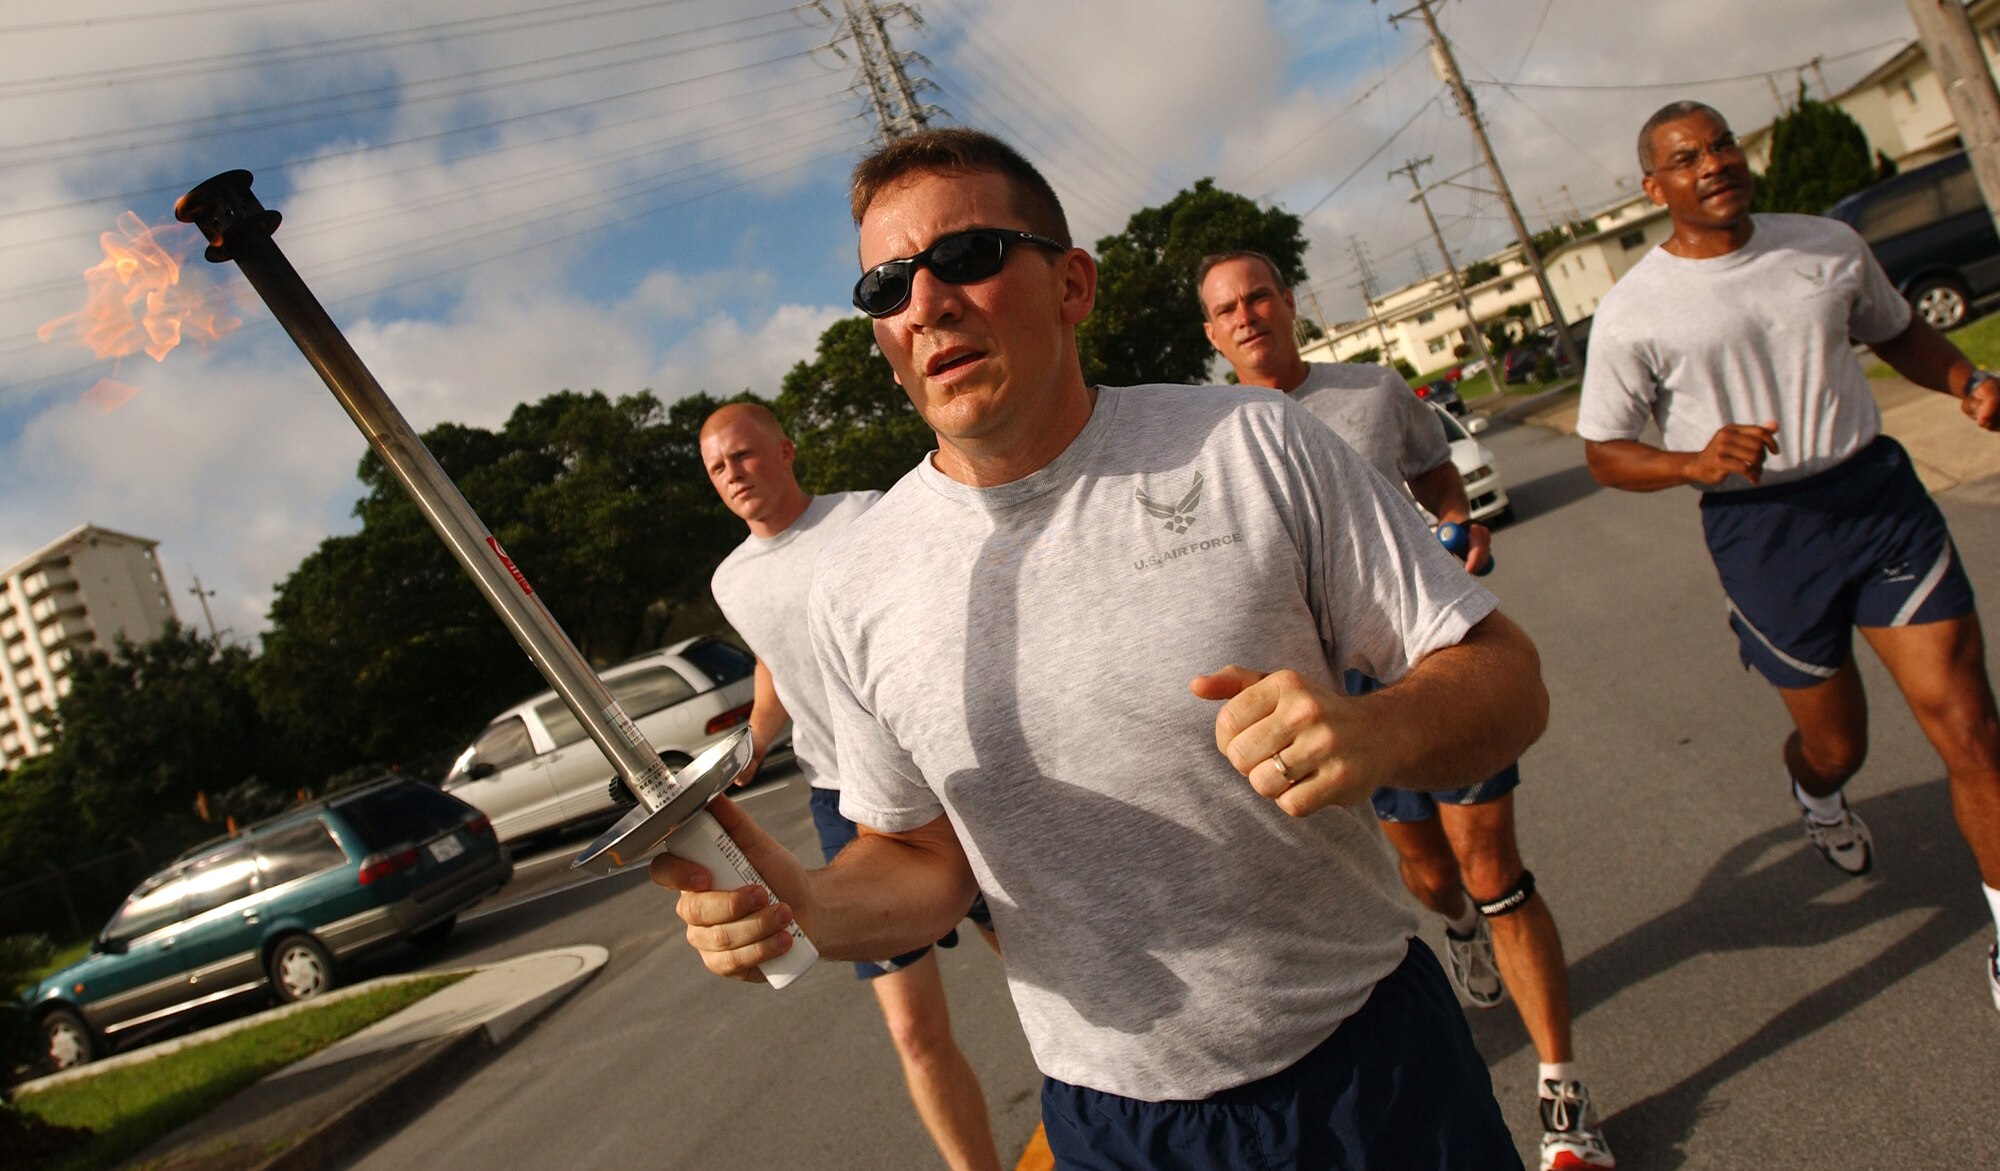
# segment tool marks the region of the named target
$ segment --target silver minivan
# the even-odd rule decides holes
[[[441,786],[489,817],[502,842],[614,813],[632,801],[611,766],[558,696],[549,690],[500,713],[456,760]],[[607,689],[671,768],[680,768],[711,743],[748,721],[753,695],[754,658],[737,647],[705,635],[642,655],[601,673]]]

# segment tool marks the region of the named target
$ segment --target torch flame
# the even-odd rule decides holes
[[[105,259],[83,272],[89,291],[83,308],[43,324],[36,335],[46,343],[66,330],[74,330],[75,340],[101,358],[120,358],[142,351],[159,362],[186,337],[215,340],[240,325],[240,320],[216,309],[204,295],[180,286],[181,263],[160,239],[166,232],[194,234],[179,224],[149,227],[133,212],[120,214],[117,231],[100,234]]]

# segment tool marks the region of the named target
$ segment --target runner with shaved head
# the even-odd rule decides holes
[[[809,639],[806,602],[813,566],[822,550],[880,497],[879,491],[807,495],[794,475],[795,450],[772,411],[760,404],[735,402],[712,412],[700,431],[700,451],[709,479],[726,506],[748,525],[749,535],[715,571],[711,589],[724,614],[757,656],[751,727],[755,762],[759,762],[789,716],[797,764],[811,787],[811,812],[827,862],[856,837],[856,826],[840,814],[836,751],[825,691]],[[941,972],[928,940],[887,960],[855,962],[856,977],[868,982],[880,1005],[916,1111],[948,1167],[956,1171],[998,1171],[997,1152],[980,1083],[952,1034]]]

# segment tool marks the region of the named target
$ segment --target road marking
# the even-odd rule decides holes
[[[470,923],[491,915],[529,905],[547,898],[649,866],[649,858],[602,874],[592,874],[532,895],[460,918],[459,923]],[[517,874],[523,868],[535,867],[574,856],[572,848],[562,847],[515,865]],[[789,788],[793,781],[788,779],[757,787],[731,799],[741,803]]]

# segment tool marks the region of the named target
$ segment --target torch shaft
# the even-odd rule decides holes
[[[523,649],[639,800],[655,811],[672,798],[672,777],[655,751],[625,714],[424,444],[356,354],[280,249],[265,235],[247,231],[231,237],[232,258],[406,492]]]

